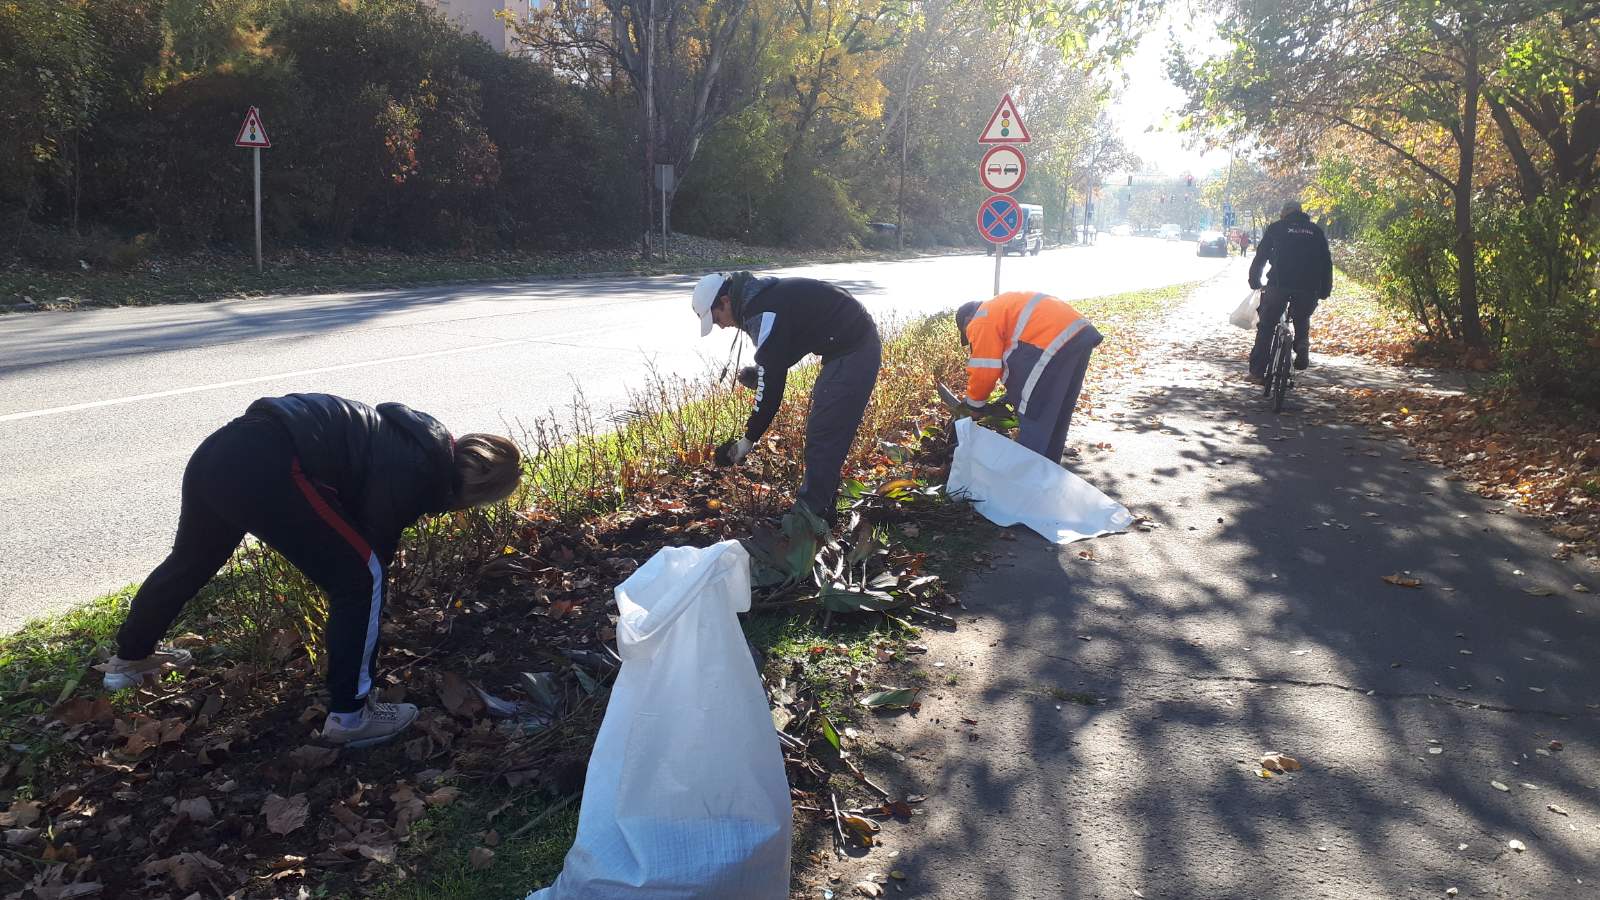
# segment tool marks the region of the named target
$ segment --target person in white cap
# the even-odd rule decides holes
[[[769,427],[783,399],[788,370],[810,353],[822,357],[822,368],[814,385],[807,427],[803,478],[796,500],[823,521],[831,524],[836,518],[836,497],[845,460],[862,420],[881,365],[881,342],[875,322],[860,302],[841,287],[813,279],[758,277],[749,272],[711,273],[700,280],[693,291],[692,308],[701,321],[702,336],[709,335],[713,327],[740,327],[756,345],[753,372],[745,371],[740,379],[751,385],[757,397],[743,435],[718,446],[714,459],[720,466],[740,463]]]

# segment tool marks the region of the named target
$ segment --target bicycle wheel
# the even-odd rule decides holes
[[[1263,378],[1263,397],[1271,397],[1276,374],[1277,359],[1279,355],[1279,349],[1281,341],[1281,335],[1276,329],[1273,333],[1269,347],[1268,363]]]
[[[1280,339],[1273,362],[1273,371],[1268,383],[1273,401],[1273,412],[1281,412],[1289,387],[1292,373],[1291,360],[1292,349],[1290,342]]]

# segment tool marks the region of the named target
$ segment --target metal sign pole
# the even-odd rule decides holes
[[[255,261],[258,274],[262,273],[263,268],[262,253],[261,181],[261,153],[260,148],[256,146],[253,150],[254,174],[254,214],[255,236]]]
[[[668,254],[667,202],[667,190],[663,186],[662,193],[661,213],[662,233],[662,243],[663,257]]]
[[[996,296],[1000,294],[1001,262],[1004,256],[1004,245],[995,245],[995,253],[996,259],[994,277],[994,288],[993,292]]]

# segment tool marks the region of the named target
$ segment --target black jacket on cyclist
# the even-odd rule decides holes
[[[1303,212],[1295,212],[1271,224],[1264,230],[1249,271],[1249,284],[1252,289],[1261,289],[1262,268],[1270,263],[1266,273],[1266,283],[1279,291],[1308,293],[1317,300],[1326,299],[1332,292],[1332,260],[1325,231]]]

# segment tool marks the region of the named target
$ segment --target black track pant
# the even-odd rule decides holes
[[[231,422],[207,438],[193,454],[184,473],[180,517],[173,551],[143,583],[117,636],[118,654],[125,659],[147,658],[186,604],[225,564],[246,533],[253,534],[284,557],[327,593],[329,606],[326,646],[332,712],[351,712],[361,708],[374,680],[384,581],[383,566],[329,489],[316,485],[302,473],[287,431],[269,419],[247,416]]]
[[[867,408],[881,365],[882,347],[875,325],[853,350],[824,361],[812,391],[811,407],[808,415],[803,478],[797,494],[797,501],[805,503],[812,512],[831,524],[837,517],[836,500],[843,467]]]
[[[1269,362],[1272,336],[1285,304],[1290,304],[1290,314],[1295,330],[1295,351],[1301,354],[1309,351],[1310,319],[1319,302],[1311,293],[1299,291],[1287,291],[1268,285],[1263,291],[1258,313],[1257,335],[1250,357],[1249,365],[1251,374],[1259,378],[1264,374]]]

